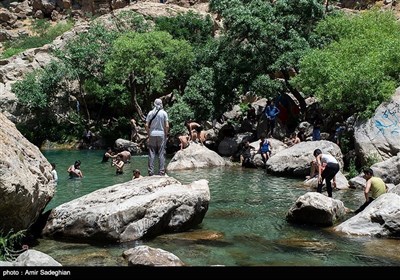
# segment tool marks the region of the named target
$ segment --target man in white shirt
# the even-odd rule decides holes
[[[159,163],[159,170],[158,175],[165,175],[165,148],[167,140],[169,129],[169,125],[168,114],[163,108],[162,100],[157,98],[154,102],[154,109],[147,114],[145,128],[147,132],[148,136],[148,147],[149,151],[148,168],[148,175],[150,176],[154,175],[154,163],[156,155],[158,155]]]

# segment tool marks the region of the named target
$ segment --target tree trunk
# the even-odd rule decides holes
[[[80,93],[85,109],[87,117],[87,123],[89,124],[91,120],[90,112],[89,112],[86,101],[84,93],[82,89],[82,84],[80,80],[79,83],[79,89]]]
[[[292,87],[290,83],[289,84],[290,76],[288,70],[282,70],[283,75],[285,80],[285,83],[287,87],[294,96],[299,102],[300,107],[300,111],[303,113],[305,113],[306,109],[306,103],[304,98],[301,94],[296,88]]]
[[[131,74],[129,78],[129,88],[131,95],[131,101],[133,106],[135,110],[138,114],[140,119],[145,122],[146,116],[144,116],[143,112],[140,106],[137,101],[137,88],[135,84],[133,74]]]

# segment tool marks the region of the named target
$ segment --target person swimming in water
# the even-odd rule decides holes
[[[80,168],[81,162],[80,160],[76,160],[73,166],[72,164],[68,169],[67,171],[69,174],[70,179],[75,178],[81,178],[83,177],[83,173]]]

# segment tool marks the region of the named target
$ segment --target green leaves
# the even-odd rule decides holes
[[[218,13],[223,17],[224,31],[219,40],[219,53],[209,67],[213,67],[215,79],[215,87],[218,93],[224,95],[219,99],[232,102],[236,102],[231,93],[233,88],[242,88],[246,90],[256,88],[260,95],[267,96],[276,93],[277,87],[273,85],[263,90],[258,86],[261,82],[260,77],[268,75],[272,80],[276,73],[297,69],[300,58],[310,49],[310,45],[313,41],[312,33],[316,23],[325,16],[323,1],[303,0],[279,0],[275,1],[253,0],[236,0],[232,1],[218,0],[210,0],[210,8]],[[293,93],[301,104],[305,103],[300,94]],[[261,83],[268,84],[266,80]]]
[[[11,230],[6,234],[4,235],[2,231],[0,231],[0,260],[3,261],[13,261],[17,258],[19,254],[26,250],[27,249],[17,250],[17,247],[21,247],[21,242],[23,238],[24,238],[26,234],[26,230],[22,230],[14,233],[14,232],[15,231]]]
[[[211,18],[209,15],[205,16],[200,15],[191,11],[179,14],[173,17],[160,17],[155,20],[155,31],[163,31],[167,32],[172,35],[174,39],[179,39],[188,41],[191,45],[199,45],[203,44],[208,40],[212,38],[213,32],[213,23]]]
[[[181,76],[184,76],[191,72],[192,63],[194,59],[191,46],[186,41],[173,39],[171,35],[165,32],[156,31],[145,33],[128,33],[118,38],[113,45],[113,51],[109,61],[106,65],[106,74],[113,79],[128,83],[130,91],[139,91],[143,94],[149,96],[156,94],[162,94],[169,81],[174,79],[179,80]]]
[[[322,33],[326,42],[331,42],[322,49],[312,51],[302,59],[300,66],[301,72],[295,79],[293,83],[301,88],[305,95],[315,95],[326,109],[335,112],[339,112],[346,117],[356,113],[366,117],[371,116],[378,105],[393,94],[399,79],[396,69],[399,69],[400,55],[400,27],[391,13],[374,11],[370,11],[362,14],[351,16],[345,15],[329,18],[318,26],[317,30]]]

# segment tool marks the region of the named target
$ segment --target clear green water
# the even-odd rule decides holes
[[[138,241],[119,244],[97,245],[79,244],[41,239],[35,248],[50,255],[65,266],[127,266],[121,256],[123,251],[139,244],[143,244],[163,249],[175,254],[187,265],[198,266],[224,265],[231,266],[400,266],[400,258],[398,251],[400,240],[341,235],[332,231],[332,228],[293,225],[286,222],[285,217],[288,210],[296,199],[309,190],[303,187],[300,180],[267,175],[263,170],[230,167],[168,172],[169,175],[186,184],[199,179],[208,179],[211,196],[210,206],[202,224],[189,232],[177,234],[163,235],[149,241]],[[115,168],[108,163],[101,163],[103,151],[86,150],[84,151],[42,151],[48,161],[56,163],[59,179],[56,194],[46,209],[50,209],[94,190],[130,180],[134,169],[139,168],[143,175],[147,175],[147,156],[134,156],[130,164],[125,165],[125,173],[119,176],[115,175]],[[361,190],[334,191],[334,198],[342,200],[347,207],[354,208],[361,204],[363,196]],[[69,180],[66,170],[77,158],[82,161],[81,169],[84,173],[84,178],[80,180]],[[216,234],[219,238],[207,238]]]

